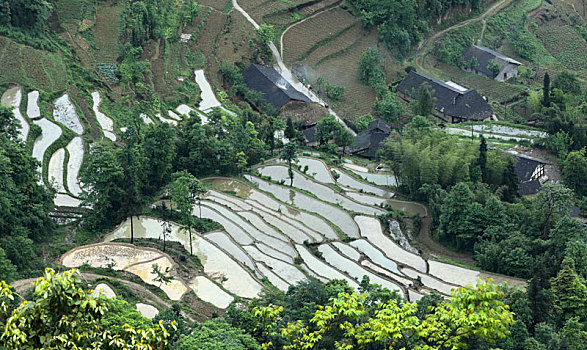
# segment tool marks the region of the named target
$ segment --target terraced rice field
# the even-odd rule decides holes
[[[366,195],[388,203],[393,201],[389,190],[353,179],[349,186],[337,182],[330,176],[332,168],[317,159],[303,158],[299,161],[313,171],[315,179],[296,172],[293,188],[250,175],[244,175],[248,182],[220,177],[203,179],[211,187],[200,204],[193,207],[193,214],[214,220],[222,224],[223,230],[202,235],[192,234],[194,254],[202,261],[205,275],[192,276],[184,286],[197,294],[199,298],[220,308],[226,308],[236,297],[253,298],[259,294],[264,282],[286,291],[292,285],[312,277],[324,282],[333,279],[343,279],[356,289],[365,275],[370,281],[399,292],[404,297],[414,301],[434,291],[448,298],[453,288],[475,283],[478,278],[492,277],[497,281],[524,288],[524,282],[502,276],[496,276],[437,261],[426,260],[417,253],[403,248],[397,241],[402,234],[398,223],[392,223],[393,236],[389,235],[376,216],[384,212],[381,208],[367,204],[351,196],[364,187],[378,194]],[[162,266],[173,266],[173,262],[141,252],[138,256],[118,252],[113,255],[124,257],[119,268],[135,273],[146,281],[153,278],[142,262],[160,261]],[[147,217],[134,217],[134,238],[162,239],[162,221]],[[86,252],[82,249],[63,261],[72,266],[89,260],[98,267],[110,264],[109,254]],[[179,242],[189,251],[190,241],[186,230],[173,223],[166,239]],[[105,237],[105,242],[130,237],[130,220],[126,221]],[[286,168],[281,164],[271,163],[259,167],[257,171]],[[407,211],[418,209],[418,204],[394,201]],[[278,173],[272,173],[278,183],[284,175],[280,169]],[[342,191],[334,191],[327,184],[337,183]],[[427,216],[426,209],[422,207],[421,216]],[[169,287],[162,288],[170,293]]]
[[[53,117],[55,121],[59,122],[71,130],[80,135],[83,133],[84,129],[77,114],[75,105],[71,101],[68,95],[64,94],[63,96],[56,100],[54,104]]]
[[[33,151],[32,155],[42,164],[45,153],[49,146],[59,139],[62,134],[62,130],[59,126],[45,118],[37,121],[32,122],[42,128],[42,134],[36,139],[33,147]]]
[[[99,107],[101,100],[100,92],[95,91],[91,93],[93,101],[93,109],[96,119],[104,132],[104,136],[108,138],[113,141],[116,141],[116,136],[114,133],[114,121],[109,117],[100,111]]]
[[[12,107],[12,110],[17,119],[20,123],[20,130],[19,138],[24,141],[27,139],[30,128],[28,123],[21,113],[20,108],[22,97],[22,88],[19,86],[15,86],[5,91],[1,98],[0,102],[3,106],[8,107]]]

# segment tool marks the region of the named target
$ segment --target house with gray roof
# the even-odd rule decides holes
[[[486,100],[474,89],[467,89],[452,82],[446,83],[427,75],[411,70],[408,74],[396,88],[396,91],[400,97],[408,101],[417,98],[417,93],[421,85],[427,84],[435,101],[433,114],[447,122],[454,123],[468,121],[486,121],[495,117],[493,110]]]
[[[359,156],[371,159],[375,158],[381,144],[391,133],[391,127],[383,121],[378,119],[370,123],[368,129],[357,134],[350,152],[353,155]]]
[[[519,195],[522,196],[535,194],[541,189],[541,179],[545,174],[545,168],[546,162],[520,154],[516,154],[517,159],[518,159],[515,165],[515,173],[518,179],[519,185]]]
[[[523,64],[486,47],[471,45],[463,54],[461,58],[462,66],[464,70],[488,77],[500,81],[505,81],[519,74],[518,67]],[[497,70],[493,71],[490,67],[493,61],[499,68],[499,73]]]
[[[297,90],[290,84],[281,75],[274,67],[269,67],[256,64],[252,64],[242,72],[246,85],[251,89],[257,91],[263,94],[264,99],[278,111],[283,108],[286,104],[296,101],[303,102],[312,102],[307,96]]]

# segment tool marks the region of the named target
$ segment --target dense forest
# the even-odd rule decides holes
[[[413,102],[402,101],[390,86],[383,47],[366,49],[356,64],[357,79],[376,93],[372,113],[357,117],[356,130],[367,131],[372,120],[381,119],[396,125],[372,162],[356,158],[350,160],[373,167],[386,165],[396,178],[395,198],[423,205],[430,216],[409,215],[381,204],[372,208],[387,213],[376,218],[388,228],[390,216],[416,232],[426,225],[435,242],[474,261],[466,266],[527,281],[523,290],[486,281],[453,290],[449,297],[433,291],[414,303],[364,276],[356,290],[344,279],[324,280],[309,278],[281,290],[262,278],[262,292],[254,299],[236,297],[227,309],[193,310],[195,303],[166,299],[160,288],[173,279],[153,267],[159,285],[146,287],[135,277],[130,281],[148,290],[138,298],[123,281],[130,273],[117,272],[109,265],[69,270],[57,262],[60,255],[79,245],[103,242],[105,234],[129,218],[148,215],[186,227],[191,245],[165,251],[181,265],[197,267],[182,274],[205,272],[192,244],[192,232],[209,233],[224,229],[220,223],[202,216],[202,200],[212,184],[200,180],[218,175],[247,183],[243,174],[260,177],[272,185],[293,187],[309,170],[295,164],[302,153],[316,155],[334,169],[328,188],[342,194],[338,172],[355,140],[352,129],[330,114],[315,124],[316,148],[305,147],[303,124],[280,118],[273,106],[245,84],[242,74],[244,65],[269,59],[268,41],[276,34],[251,31],[244,47],[254,53],[244,62],[219,61],[187,50],[177,59],[181,74],[191,77],[194,69],[215,67],[216,93],[222,108],[187,113],[175,123],[145,121],[145,116],[166,115],[180,103],[196,105],[201,91],[191,78],[181,82],[174,76],[164,97],[154,84],[153,43],[162,57],[170,57],[183,28],[198,28],[198,20],[235,11],[230,5],[218,10],[205,1],[113,1],[121,6],[118,55],[114,62],[93,66],[77,56],[77,50],[57,24],[56,2],[43,0],[0,0],[0,37],[22,45],[57,53],[67,69],[68,91],[83,96],[78,101],[91,100],[91,91],[98,90],[106,96],[101,108],[121,125],[116,142],[90,130],[80,135],[87,144],[79,179],[82,203],[71,222],[62,223],[52,202],[58,189],[43,185],[43,165],[31,156],[33,143],[19,139],[19,122],[12,109],[0,106],[0,282],[0,348],[13,349],[370,349],[559,349],[584,350],[587,343],[587,227],[572,214],[587,211],[587,92],[584,75],[564,69],[544,73],[520,100],[530,112],[532,124],[548,136],[521,145],[548,153],[561,173],[560,182],[543,184],[536,196],[520,197],[515,170],[516,157],[485,138],[467,138],[445,132],[446,125],[435,120],[432,92],[423,84]],[[481,1],[351,0],[349,6],[365,28],[376,28],[384,48],[405,58],[445,16],[461,10],[468,14],[481,11]],[[466,29],[445,35],[434,53],[442,63],[461,67],[460,54],[473,41],[474,33]],[[514,51],[531,62],[540,59],[525,23],[516,23],[501,35],[515,42]],[[116,299],[94,295],[84,274],[102,274],[124,286]],[[270,159],[287,163],[289,182],[264,177],[253,167]],[[131,304],[149,293],[166,300],[157,316],[149,320]],[[9,283],[40,276],[34,287],[21,294]],[[154,250],[160,249],[160,241],[135,240],[131,229],[130,243],[143,244]],[[302,242],[319,261],[325,261],[313,242]],[[64,93],[60,91],[41,91],[42,98],[49,102]],[[234,16],[218,30],[225,35],[237,20]],[[40,127],[31,122],[31,135],[41,135]],[[294,258],[296,269],[306,268],[301,257]],[[358,239],[340,234],[343,243]],[[523,71],[516,84],[526,84]],[[318,199],[314,193],[299,191],[303,195]],[[489,26],[495,41],[499,32]],[[225,190],[223,194],[231,197],[237,192]],[[506,21],[497,15],[491,22]],[[406,63],[405,72],[415,69]],[[163,231],[163,251],[167,234]]]

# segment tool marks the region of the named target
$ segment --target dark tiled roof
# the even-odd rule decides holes
[[[537,166],[541,164],[546,164],[538,160],[520,155],[517,155],[518,160],[515,165],[515,172],[518,178],[519,182],[525,182],[530,180]]]
[[[523,196],[527,195],[531,195],[537,193],[541,187],[541,183],[537,180],[533,180],[531,181],[523,182],[519,184],[519,195]]]
[[[489,118],[493,115],[493,111],[490,105],[473,89],[462,91],[439,80],[421,73],[412,70],[397,87],[397,90],[413,99],[417,97],[418,90],[422,84],[427,83],[430,87],[433,96],[436,100],[434,108],[438,111],[447,115],[461,118],[469,120],[482,120]]]
[[[317,142],[316,133],[316,125],[313,126],[302,130],[302,132],[307,143],[312,143]]]
[[[262,93],[266,101],[272,105],[278,110],[284,105],[293,100],[295,101],[312,102],[309,98],[297,90],[282,77],[280,73],[276,71],[274,67],[267,67],[255,64],[254,64],[246,68],[242,73],[246,84],[249,88],[258,91]]]
[[[461,58],[462,62],[469,62],[474,56],[477,60],[478,64],[477,71],[488,77],[493,77],[493,73],[488,69],[489,62],[498,58],[509,63],[517,65],[521,65],[521,63],[508,57],[501,54],[495,51],[485,47],[475,45],[471,45],[463,54]]]
[[[381,144],[390,134],[390,127],[384,122],[378,119],[372,122],[367,130],[357,134],[352,148],[351,153],[363,156],[369,158],[375,158],[376,154],[379,149]]]

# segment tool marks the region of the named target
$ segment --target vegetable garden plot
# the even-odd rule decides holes
[[[337,7],[324,12],[314,17],[310,18],[288,30],[283,37],[283,59],[287,65],[294,63],[311,49],[321,43],[325,45],[325,40],[344,29],[349,27],[359,21],[344,9]]]
[[[310,53],[306,53],[306,57],[302,61],[310,65],[314,65],[330,57],[339,53],[343,50],[347,50],[363,37],[369,34],[369,32],[363,28],[359,20],[357,18],[356,22],[351,24],[337,33],[335,33],[331,36],[331,40],[317,47]]]
[[[22,97],[22,87],[16,86],[5,91],[0,100],[0,104],[6,107],[12,107],[12,110],[16,118],[20,123],[19,131],[20,131],[19,137],[22,141],[26,141],[30,130],[30,127],[28,123],[21,113],[20,108]]]
[[[369,277],[371,283],[379,284],[383,287],[392,290],[398,290],[402,295],[404,294],[400,286],[395,283],[380,277],[368,271],[353,261],[342,256],[330,246],[325,244],[319,246],[319,250],[323,255],[324,259],[331,265],[342,271],[346,272],[358,281],[362,280],[363,276]]]
[[[293,186],[311,193],[315,195],[322,200],[330,203],[339,205],[348,211],[360,213],[368,215],[382,215],[387,212],[377,207],[368,206],[358,203],[327,186],[310,179],[294,169],[294,174]],[[289,182],[288,175],[288,170],[287,166],[277,165],[270,165],[257,168],[257,171],[264,176],[270,176],[273,180]]]
[[[55,142],[62,134],[62,129],[57,125],[50,121],[45,118],[37,121],[32,122],[42,128],[42,134],[35,140],[33,148],[32,156],[36,159],[42,164],[45,153],[49,146]]]
[[[265,181],[250,175],[245,175],[245,178],[254,183],[262,190],[273,194],[280,200],[284,202],[290,203],[299,208],[311,212],[317,213],[331,222],[336,224],[346,235],[352,238],[357,238],[359,232],[357,226],[348,213],[338,208],[320,201],[314,198],[296,191],[277,185]]]
[[[221,309],[225,309],[231,304],[234,299],[234,297],[227,293],[211,281],[205,276],[198,276],[193,279],[189,285],[192,290],[196,293],[198,297],[204,301],[208,302]]]
[[[28,93],[27,98],[28,102],[27,103],[27,116],[32,119],[35,119],[40,117],[41,116],[38,102],[39,98],[39,92],[37,91],[33,91]]]
[[[67,94],[65,94],[56,100],[54,104],[53,116],[55,121],[59,122],[64,125],[71,130],[80,135],[83,133],[84,129],[77,114],[76,109],[72,102]]]
[[[66,148],[69,153],[69,161],[67,167],[67,182],[69,190],[74,196],[79,196],[82,192],[80,187],[78,178],[81,168],[83,160],[84,152],[83,143],[82,138],[78,136],[72,139]]]

